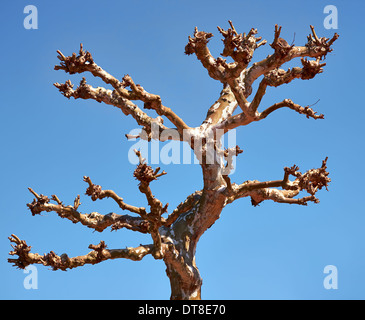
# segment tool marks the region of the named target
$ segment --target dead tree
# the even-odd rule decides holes
[[[308,106],[301,106],[289,99],[258,109],[268,87],[276,87],[298,79],[308,80],[323,72],[324,61],[338,35],[334,34],[332,38],[318,37],[313,26],[304,46],[290,45],[280,37],[281,27],[275,25],[274,38],[270,46],[274,51],[261,61],[250,64],[255,50],[268,42],[256,36],[258,31],[252,28],[247,34],[237,32],[230,20],[228,30],[218,27],[224,46],[222,56],[231,58],[231,63],[220,57],[214,59],[208,48],[208,41],[213,35],[195,28],[193,37],[189,36],[185,51],[188,56],[194,53],[212,78],[221,82],[223,87],[219,97],[208,110],[206,117],[199,127],[190,127],[171,109],[164,105],[160,96],[148,92],[127,74],[120,81],[96,64],[91,54],[80,47],[79,55],[65,56],[58,50],[60,64],[55,66],[55,70],[62,70],[69,74],[90,73],[112,86],[113,90],[88,85],[84,77],[76,90],[70,80],[62,84],[54,84],[65,97],[77,99],[91,99],[117,107],[126,115],[131,115],[142,129],[140,134],[133,138],[146,139],[175,139],[188,142],[200,162],[204,184],[203,189],[190,195],[168,214],[168,204],[164,204],[153,195],[150,185],[166,173],[158,168],[154,169],[146,163],[139,151],[135,150],[140,161],[133,175],[139,182],[139,191],[145,195],[149,208],[140,207],[128,204],[112,190],[105,190],[87,177],[83,177],[87,185],[86,193],[93,201],[110,197],[121,209],[131,212],[124,215],[113,213],[104,215],[94,212],[86,214],[78,212],[81,197],[77,196],[72,205],[66,205],[54,194],[50,198],[29,189],[35,198],[28,206],[33,215],[52,211],[74,223],[80,223],[101,233],[110,226],[113,231],[125,228],[133,231],[151,235],[152,243],[124,249],[108,249],[104,242],[88,246],[92,250],[86,255],[70,257],[66,254],[58,255],[52,251],[43,255],[30,252],[31,246],[13,234],[9,239],[14,244],[10,254],[18,257],[7,261],[22,269],[31,264],[40,264],[51,267],[55,270],[64,270],[113,259],[125,258],[137,261],[150,254],[156,259],[163,259],[171,286],[171,299],[201,299],[202,279],[195,263],[195,253],[199,239],[219,218],[223,208],[234,201],[244,197],[250,197],[252,205],[256,206],[265,200],[291,204],[306,205],[310,202],[319,203],[315,193],[330,182],[325,159],[320,167],[302,173],[296,165],[284,168],[282,179],[267,181],[246,181],[242,183],[233,183],[229,177],[233,158],[242,152],[238,147],[222,149],[220,132],[226,133],[234,129],[264,119],[278,109],[286,107],[309,118],[320,119],[325,118]],[[302,65],[287,70],[279,69],[283,64],[299,57]],[[145,109],[151,109],[159,115],[153,119],[132,101],[142,101]],[[162,123],[165,116],[175,127],[169,128]],[[261,77],[258,89],[253,93],[253,83]],[[303,191],[308,195],[298,196]],[[161,134],[167,130],[170,134]]]

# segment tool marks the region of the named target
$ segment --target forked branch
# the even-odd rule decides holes
[[[327,188],[331,180],[328,176],[327,167],[327,163],[328,157],[322,163],[320,168],[309,170],[303,174],[299,172],[299,168],[295,165],[289,168],[288,167],[284,168],[284,176],[282,180],[277,180],[261,182],[256,180],[252,181],[247,181],[239,185],[234,185],[229,198],[229,203],[239,198],[246,197],[251,197],[252,204],[256,206],[264,200],[272,200],[276,202],[293,204],[306,205],[310,201],[317,203],[320,201],[316,198],[316,192],[324,187]],[[311,195],[301,198],[295,198],[301,191],[305,191]],[[294,176],[295,180],[290,182],[289,178],[290,176]],[[283,188],[281,190],[275,188]]]
[[[284,39],[280,38],[281,27],[276,24],[275,29],[274,41],[271,45],[275,52],[259,62],[255,63],[241,75],[244,86],[248,94],[251,94],[252,86],[253,82],[262,75],[265,75],[269,72],[278,68],[285,63],[298,57],[310,57],[322,60],[325,58],[328,53],[332,51],[331,45],[338,39],[339,35],[336,32],[331,39],[324,37],[320,38],[315,34],[313,26],[310,25],[313,36],[309,35],[307,43],[303,46],[289,45]]]
[[[146,233],[148,232],[148,223],[144,220],[138,217],[134,217],[129,215],[119,215],[115,213],[111,213],[104,215],[97,212],[93,212],[89,214],[83,214],[77,210],[80,204],[78,195],[76,198],[73,206],[69,205],[68,206],[64,205],[56,195],[52,195],[51,199],[42,194],[38,195],[33,189],[29,188],[30,191],[35,197],[32,203],[28,203],[27,205],[33,216],[40,214],[43,212],[56,212],[61,218],[65,218],[74,223],[80,222],[82,224],[99,232],[101,232],[108,227],[118,225],[119,227],[124,227],[131,230]],[[144,208],[133,207],[124,203],[119,206],[132,212],[139,212],[145,210]],[[52,199],[56,204],[50,202]]]
[[[170,108],[166,107],[162,104],[160,96],[148,93],[144,88],[137,84],[136,85],[128,74],[120,81],[97,65],[88,51],[84,51],[81,43],[79,54],[73,53],[72,56],[64,56],[61,51],[57,51],[60,64],[55,66],[55,70],[63,70],[67,73],[71,74],[89,72],[103,80],[106,84],[110,84],[114,89],[113,93],[109,90],[102,88],[98,88],[95,90],[89,86],[84,85],[86,84],[85,78],[76,92],[73,91],[70,82],[66,82],[65,86],[57,83],[54,85],[67,97],[81,98],[85,99],[92,98],[100,102],[102,101],[109,104],[113,104],[119,107],[123,106],[122,110],[127,114],[131,114],[136,119],[138,124],[145,126],[147,124],[141,123],[141,118],[148,118],[148,116],[130,101],[137,100],[143,101],[145,109],[153,109],[161,116],[165,116],[176,126],[178,131],[182,133],[182,130],[188,128],[184,121],[173,112]],[[123,103],[114,104],[119,100],[123,101]],[[130,91],[125,88],[131,87]]]
[[[145,139],[151,140],[152,136],[151,133],[153,129],[158,130],[157,134],[153,135],[153,137],[161,137],[160,132],[167,129],[163,124],[162,118],[153,118],[149,116],[139,108],[139,107],[129,100],[119,95],[116,91],[108,90],[102,87],[95,88],[87,84],[85,78],[83,78],[78,87],[74,90],[74,86],[69,79],[64,84],[54,83],[54,84],[64,96],[68,98],[72,97],[76,99],[80,98],[83,99],[92,99],[98,102],[104,102],[105,104],[112,105],[120,109],[126,115],[131,115],[136,121],[140,125],[145,129],[146,135]]]

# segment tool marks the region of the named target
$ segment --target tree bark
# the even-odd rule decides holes
[[[159,230],[161,234],[165,234],[165,241],[173,246],[173,253],[169,254],[165,254],[166,272],[170,280],[171,290],[170,300],[201,300],[201,293],[202,279],[195,262],[196,246],[202,234],[216,222],[226,203],[226,197],[223,191],[226,188],[215,188],[219,190],[203,190],[198,202],[187,212],[180,215],[170,229]],[[210,181],[222,180],[212,176]],[[220,172],[212,170],[210,173],[216,173]]]
[[[202,282],[197,283],[193,281],[189,283],[183,282],[179,274],[170,267],[168,265],[166,272],[170,280],[171,292],[170,300],[201,300],[201,290]]]
[[[194,231],[192,224],[195,215],[199,209],[200,200],[188,211],[180,216],[171,227],[168,229],[164,227],[160,231],[163,240],[167,245],[169,249],[165,251],[164,259],[166,266],[166,273],[169,278],[171,287],[171,300],[201,300],[201,290],[202,280],[198,269],[195,263],[196,242],[192,241],[194,235]]]

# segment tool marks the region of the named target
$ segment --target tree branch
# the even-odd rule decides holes
[[[214,129],[219,130],[223,130],[225,133],[240,126],[244,126],[249,124],[254,121],[257,121],[257,117],[249,117],[243,112],[233,116],[228,117],[227,119],[219,123],[214,126]]]
[[[215,129],[224,130],[225,133],[240,126],[244,126],[254,121],[259,121],[264,119],[271,113],[280,108],[287,107],[301,114],[305,114],[307,118],[320,119],[325,119],[323,114],[319,114],[312,109],[308,106],[303,107],[295,103],[289,99],[285,99],[281,102],[275,104],[269,107],[260,113],[256,109],[261,100],[263,95],[266,88],[266,83],[260,84],[261,88],[259,86],[258,92],[253,100],[254,104],[250,110],[252,117],[247,117],[243,112],[237,115],[229,117],[224,121],[215,125]]]
[[[302,107],[299,105],[294,103],[292,100],[288,99],[284,99],[283,101],[275,104],[271,106],[262,112],[258,115],[258,120],[261,120],[265,118],[271,113],[276,110],[283,107],[287,107],[301,114],[305,114],[307,118],[311,117],[314,119],[324,119],[324,115],[322,114],[319,115],[308,106]]]
[[[57,196],[53,195],[51,199],[58,204],[52,204],[47,196],[39,195],[29,187],[30,192],[36,197],[31,204],[27,204],[33,215],[39,214],[44,211],[48,212],[53,211],[57,213],[61,218],[66,218],[75,223],[79,222],[100,232],[109,226],[112,226],[112,230],[117,230],[121,228],[127,228],[134,231],[139,231],[143,233],[150,233],[154,243],[154,249],[152,255],[157,259],[163,258],[162,244],[159,229],[166,221],[161,215],[167,211],[168,203],[164,207],[159,199],[155,199],[149,186],[150,182],[166,174],[165,170],[159,173],[160,168],[153,169],[146,164],[139,151],[135,150],[136,155],[139,157],[139,164],[134,172],[134,177],[140,181],[139,189],[146,197],[151,210],[148,214],[145,208],[132,206],[124,203],[123,199],[112,190],[102,190],[101,186],[93,184],[90,178],[85,176],[84,180],[89,185],[86,191],[87,195],[91,196],[93,201],[107,197],[112,198],[122,210],[128,210],[131,212],[139,214],[141,218],[132,217],[127,215],[122,216],[112,213],[104,216],[95,212],[88,214],[82,214],[77,210],[80,204],[80,198],[78,195],[74,202],[74,206],[64,206]]]
[[[171,109],[162,105],[160,96],[148,93],[140,86],[135,84],[129,75],[126,75],[121,82],[97,65],[89,52],[85,52],[81,43],[78,57],[74,52],[72,56],[65,57],[60,51],[58,57],[61,61],[60,65],[55,65],[55,70],[63,70],[67,73],[73,74],[76,73],[82,73],[87,71],[100,78],[107,84],[111,84],[115,90],[115,92],[101,88],[95,92],[90,86],[86,87],[85,77],[80,85],[80,89],[75,93],[72,89],[70,81],[66,87],[62,87],[57,83],[54,85],[67,97],[81,98],[85,99],[92,98],[100,102],[102,101],[110,105],[110,95],[114,94],[113,100],[120,98],[124,103],[113,104],[117,106],[127,105],[122,109],[125,114],[131,114],[136,119],[138,124],[145,126],[147,124],[141,122],[141,118],[150,118],[129,100],[138,100],[143,101],[145,109],[153,109],[161,116],[166,116],[177,128],[179,132],[188,127],[181,118],[176,115]],[[131,91],[126,90],[129,85]]]
[[[167,127],[163,125],[163,121],[161,117],[155,118],[151,118],[136,105],[130,101],[120,96],[116,91],[108,90],[102,87],[94,88],[90,85],[86,84],[85,78],[83,78],[76,90],[72,90],[74,86],[69,79],[64,84],[54,83],[54,84],[64,96],[68,98],[72,97],[76,99],[80,98],[83,99],[93,99],[100,103],[100,102],[117,107],[126,115],[132,115],[136,122],[144,128],[147,138],[140,134],[140,137],[150,140],[152,138],[159,138],[162,131],[168,129]],[[157,134],[152,134],[153,129],[157,131]],[[175,136],[173,134],[171,138]]]
[[[178,130],[181,135],[183,134],[183,130],[189,128],[182,119],[178,116],[169,108],[163,105],[161,101],[161,97],[157,95],[148,93],[143,87],[135,83],[129,75],[123,76],[123,83],[125,87],[129,86],[136,97],[140,100],[144,102],[144,108],[151,109],[155,110],[157,114],[161,116],[165,116],[176,126]]]
[[[230,188],[230,180],[227,179],[228,176],[233,169],[233,159],[234,155],[236,158],[239,154],[243,153],[243,150],[240,149],[238,145],[235,146],[237,147],[227,148],[224,151],[224,158],[226,161],[226,165],[223,171],[223,178],[224,178],[226,182],[228,187]]]
[[[243,70],[247,67],[253,56],[255,50],[262,45],[266,44],[266,40],[259,42],[262,38],[260,37],[254,37],[257,33],[257,29],[252,28],[247,35],[245,34],[238,34],[238,33],[233,25],[232,21],[229,20],[230,28],[226,31],[219,27],[217,27],[219,31],[225,39],[222,39],[224,45],[224,49],[221,55],[225,57],[230,56],[236,62],[231,64],[227,64],[226,73],[228,73],[225,78],[238,78]]]
[[[219,97],[212,106],[208,110],[206,118],[203,123],[210,125],[214,125],[215,124],[223,121],[230,117],[236,109],[238,105],[234,95],[230,87],[226,85],[221,92]]]
[[[86,191],[86,195],[89,195],[93,201],[97,200],[98,199],[102,199],[106,197],[111,198],[115,201],[122,210],[127,210],[131,212],[136,213],[142,216],[146,214],[146,212],[145,208],[141,207],[137,207],[124,203],[123,198],[119,197],[113,190],[102,190],[102,186],[93,184],[90,178],[86,176],[84,176],[84,181],[88,183],[90,185],[89,186]]]
[[[185,47],[185,54],[190,55],[195,53],[198,59],[207,70],[209,74],[213,79],[221,81],[223,80],[223,75],[225,68],[221,63],[217,63],[216,59],[212,56],[208,48],[207,44],[212,36],[213,38],[213,34],[202,31],[198,31],[196,26],[194,32],[194,36],[192,39],[189,35],[188,39],[188,43]]]
[[[297,67],[292,68],[294,69],[288,69],[288,72],[281,69],[275,69],[268,72],[260,83],[257,91],[251,103],[249,108],[251,116],[257,116],[256,112],[264,95],[265,95],[267,86],[272,86],[276,87],[291,82],[293,79],[298,78],[305,80],[311,79],[315,77],[318,73],[322,73],[324,68],[321,68],[327,64],[324,63],[320,64],[320,58],[318,58],[314,61],[310,61],[301,57],[303,68]]]
[[[201,189],[200,191],[196,191],[192,194],[187,197],[185,201],[179,204],[173,212],[169,215],[164,224],[164,226],[168,227],[172,225],[178,218],[181,215],[189,211],[195,207],[201,199],[202,191]]]
[[[298,57],[308,57],[324,59],[328,53],[332,51],[331,45],[339,38],[337,33],[330,39],[324,37],[318,38],[315,34],[313,26],[311,28],[314,38],[310,35],[308,37],[308,42],[303,46],[298,46],[290,45],[283,39],[279,37],[282,28],[275,25],[275,33],[274,40],[271,46],[275,50],[274,54],[270,55],[258,63],[254,63],[251,67],[241,74],[241,76],[247,94],[251,94],[251,87],[254,81],[262,75],[264,75],[273,70],[278,68],[286,62]]]
[[[14,250],[9,253],[11,255],[16,255],[19,257],[15,259],[8,259],[8,262],[21,269],[25,268],[31,264],[41,264],[52,267],[53,270],[61,270],[66,271],[66,270],[82,266],[86,264],[96,264],[106,260],[123,258],[135,261],[140,261],[145,256],[152,253],[153,245],[142,245],[136,248],[116,249],[107,249],[103,240],[97,245],[89,245],[89,249],[93,250],[85,255],[71,258],[65,253],[59,256],[52,251],[48,254],[40,255],[37,253],[30,253],[31,246],[28,246],[24,240],[20,240],[16,235],[12,234],[8,239],[16,245],[11,245]]]
[[[27,205],[33,216],[42,213],[43,211],[48,212],[54,211],[62,218],[66,218],[74,223],[80,222],[82,224],[99,232],[101,232],[111,225],[113,230],[124,227],[130,230],[144,233],[148,233],[148,223],[143,219],[126,215],[119,215],[115,213],[110,213],[106,215],[102,215],[96,212],[93,212],[89,214],[82,214],[77,209],[79,205],[79,195],[75,201],[74,206],[65,206],[56,195],[52,195],[52,200],[56,202],[57,204],[50,203],[50,199],[46,196],[42,195],[38,195],[35,191],[30,188],[27,189],[36,196],[32,203],[28,203]],[[125,209],[135,212],[143,211],[145,208],[138,208],[127,205],[125,205]]]
[[[240,185],[233,185],[233,195],[228,198],[228,204],[239,198],[250,196],[254,206],[265,200],[272,200],[276,202],[294,204],[307,205],[308,200],[317,203],[320,201],[315,197],[316,192],[324,187],[327,189],[328,185],[331,180],[328,176],[330,174],[326,171],[327,167],[326,165],[328,158],[327,157],[322,163],[321,168],[309,170],[303,174],[299,172],[299,168],[295,165],[290,168],[284,168],[284,176],[283,180],[279,180],[260,182],[256,180],[252,181],[247,181]],[[293,198],[302,191],[306,191],[311,195],[306,197],[295,199]],[[290,175],[294,176],[296,179],[293,181],[288,180]],[[280,187],[284,190],[271,189]]]
[[[243,89],[240,84],[239,77],[241,73],[247,66],[251,60],[255,49],[266,43],[266,39],[260,43],[256,43],[261,40],[261,36],[257,38],[253,35],[257,34],[257,30],[252,28],[247,35],[238,34],[231,21],[228,21],[231,27],[226,31],[219,27],[218,28],[219,32],[224,36],[224,49],[222,55],[226,57],[231,56],[235,62],[231,63],[227,63],[225,59],[219,58],[215,59],[211,54],[207,46],[208,41],[214,35],[199,30],[195,27],[194,38],[189,37],[189,41],[185,49],[185,53],[189,55],[195,53],[197,57],[208,71],[209,75],[214,79],[221,81],[224,85],[229,84],[237,102],[243,112],[247,114],[248,103]]]
[[[159,228],[165,223],[165,219],[161,215],[167,212],[168,202],[164,207],[161,201],[156,198],[153,194],[149,186],[150,182],[157,179],[157,178],[166,174],[165,170],[160,173],[159,174],[160,168],[153,170],[150,166],[145,163],[145,159],[141,155],[140,151],[134,150],[139,159],[139,163],[137,167],[134,172],[134,176],[139,182],[139,189],[141,193],[145,194],[147,200],[151,210],[148,214],[143,217],[150,222],[149,234],[150,232],[155,246],[154,250],[153,255],[155,259],[160,259],[163,257],[161,237],[159,230]]]
[[[264,80],[267,85],[276,87],[291,82],[293,79],[298,78],[305,80],[313,79],[317,74],[324,72],[322,67],[326,65],[326,63],[320,63],[320,57],[313,61],[301,57],[301,61],[304,68],[296,67],[292,69],[288,69],[288,72],[281,69],[275,69],[269,72],[265,75]]]

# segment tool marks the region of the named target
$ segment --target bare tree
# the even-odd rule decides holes
[[[110,259],[126,258],[137,261],[150,254],[156,259],[163,259],[171,286],[171,299],[200,299],[202,279],[195,263],[195,254],[198,241],[205,231],[213,225],[226,205],[240,198],[249,197],[254,207],[265,200],[292,204],[305,205],[309,202],[319,203],[315,193],[330,182],[326,166],[327,157],[320,167],[302,173],[296,165],[284,168],[282,179],[261,182],[256,180],[233,184],[229,176],[233,166],[233,158],[242,152],[239,147],[223,149],[219,132],[226,133],[236,128],[264,119],[277,109],[285,107],[313,119],[324,119],[323,115],[317,113],[308,106],[302,107],[288,98],[258,111],[267,87],[276,87],[296,79],[311,79],[323,71],[323,60],[332,49],[333,42],[339,37],[336,33],[331,39],[317,36],[313,26],[304,46],[290,45],[280,37],[281,27],[275,26],[274,39],[270,45],[274,52],[261,61],[249,65],[255,50],[268,42],[257,36],[257,29],[252,29],[246,34],[237,32],[230,20],[228,30],[217,27],[223,38],[224,46],[222,56],[232,58],[232,63],[220,57],[214,59],[207,46],[212,34],[195,29],[193,37],[189,37],[185,50],[186,55],[194,54],[212,78],[221,82],[223,88],[218,98],[208,110],[206,117],[199,127],[190,127],[173,111],[163,104],[160,96],[148,92],[127,75],[120,81],[97,65],[89,52],[85,51],[81,45],[79,53],[66,56],[57,50],[60,64],[55,66],[55,70],[62,70],[70,74],[89,72],[112,86],[113,90],[88,85],[84,77],[76,90],[70,80],[62,84],[54,84],[65,97],[91,99],[117,107],[126,115],[131,115],[142,128],[141,134],[131,138],[187,141],[200,161],[204,183],[203,189],[192,193],[168,215],[168,204],[164,204],[153,195],[150,186],[152,182],[166,173],[158,168],[154,169],[146,163],[139,151],[134,150],[140,161],[133,175],[139,182],[139,191],[145,195],[149,209],[128,204],[112,190],[104,190],[100,185],[94,184],[89,177],[83,177],[87,185],[86,193],[93,200],[110,198],[116,202],[120,208],[131,213],[123,215],[112,213],[104,215],[94,212],[85,215],[78,211],[81,196],[77,196],[72,205],[66,205],[54,194],[50,198],[29,188],[35,199],[27,205],[33,215],[52,211],[74,223],[78,222],[99,232],[109,227],[113,230],[125,228],[133,231],[151,235],[152,244],[122,249],[107,249],[105,242],[89,246],[91,250],[88,254],[71,258],[67,254],[57,255],[53,251],[43,255],[30,252],[31,246],[13,234],[9,239],[14,244],[10,254],[18,257],[7,261],[22,269],[31,264],[43,264],[57,270],[65,270],[89,264],[95,264]],[[301,66],[286,70],[280,69],[283,64],[296,58],[301,58]],[[145,109],[154,110],[158,116],[153,119],[131,101],[143,101]],[[262,77],[250,103],[247,99],[253,92],[253,82]],[[169,128],[162,123],[165,116],[175,127]],[[304,197],[297,196],[303,191],[308,192]]]

